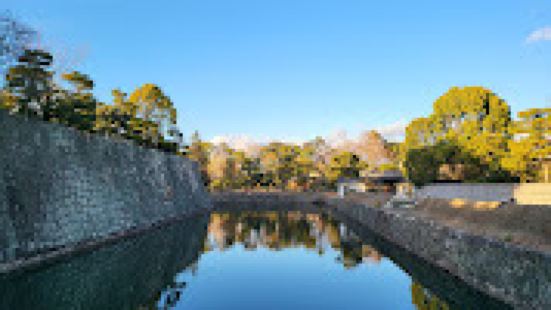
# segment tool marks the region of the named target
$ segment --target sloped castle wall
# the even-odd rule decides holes
[[[210,201],[202,183],[195,163],[182,157],[141,147],[132,142],[79,131],[59,125],[9,114],[0,110],[0,273],[11,262],[24,260],[52,250],[71,246],[91,240],[99,240],[128,230],[139,229],[210,206]]]

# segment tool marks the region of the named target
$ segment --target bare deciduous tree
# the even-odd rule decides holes
[[[0,13],[0,73],[4,73],[7,68],[14,63],[17,59],[36,37],[36,31],[27,25],[17,20],[8,12]]]

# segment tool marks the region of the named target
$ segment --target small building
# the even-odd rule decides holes
[[[365,192],[366,190],[366,184],[362,179],[356,178],[345,178],[343,177],[338,179],[337,184],[337,191],[339,196],[342,197],[347,193],[350,192]]]
[[[392,192],[396,190],[396,184],[403,182],[405,179],[399,170],[387,170],[382,172],[371,172],[364,174],[366,177],[356,178],[340,178],[337,182],[337,190],[340,197],[343,197],[346,193],[353,192],[380,191]]]
[[[387,170],[380,172],[375,172],[368,174],[366,179],[368,184],[369,184],[369,188],[376,189],[374,190],[395,191],[396,189],[396,184],[403,182],[405,179],[401,171],[392,169],[394,170]]]

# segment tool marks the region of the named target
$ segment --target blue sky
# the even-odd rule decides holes
[[[178,109],[180,127],[188,137],[195,128],[207,139],[223,135],[244,135],[258,140],[281,139],[298,141],[345,130],[351,137],[366,129],[381,128],[390,135],[412,119],[429,114],[434,100],[452,86],[481,85],[489,88],[508,101],[514,112],[531,107],[551,106],[551,27],[551,0],[413,1],[232,0],[132,1],[103,0],[85,1],[2,0],[3,6],[19,19],[33,26],[43,34],[43,43],[82,61],[75,68],[90,75],[96,81],[96,96],[109,102],[111,89],[116,88],[129,92],[143,83],[151,82],[160,85],[173,100]]]

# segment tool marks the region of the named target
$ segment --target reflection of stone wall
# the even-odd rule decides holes
[[[365,225],[360,223],[356,218],[341,212],[334,212],[330,209],[329,213],[338,220],[342,222],[359,236],[363,242],[368,244],[377,250],[380,254],[385,256],[411,276],[415,280],[415,279],[425,288],[429,290],[449,305],[449,310],[462,309],[472,309],[475,304],[475,309],[496,310],[505,310],[513,308],[500,301],[480,292],[451,275],[443,269],[435,267],[426,261],[420,258],[411,252],[387,240],[374,232]]]
[[[174,275],[196,262],[202,250],[206,233],[208,217],[204,215],[179,221],[161,229],[157,229],[80,256],[75,257],[61,264],[57,264],[20,277],[14,274],[5,279],[0,278],[0,309],[100,309],[104,310],[115,309],[136,309],[140,306],[144,309],[156,309],[156,302],[161,291],[174,285]]]
[[[429,262],[442,268],[478,289],[499,299],[521,308],[551,309],[551,255],[532,251],[459,231],[441,226],[433,222],[405,215],[395,210],[385,210],[366,207],[362,205],[337,208],[337,212],[355,220],[377,233]]]
[[[200,184],[196,164],[181,157],[137,146],[130,141],[108,138],[36,120],[29,120],[19,116],[11,116],[0,110],[0,271],[7,266],[2,264],[60,247],[98,239],[134,228],[143,228],[159,221],[178,216],[208,205],[208,197]]]

